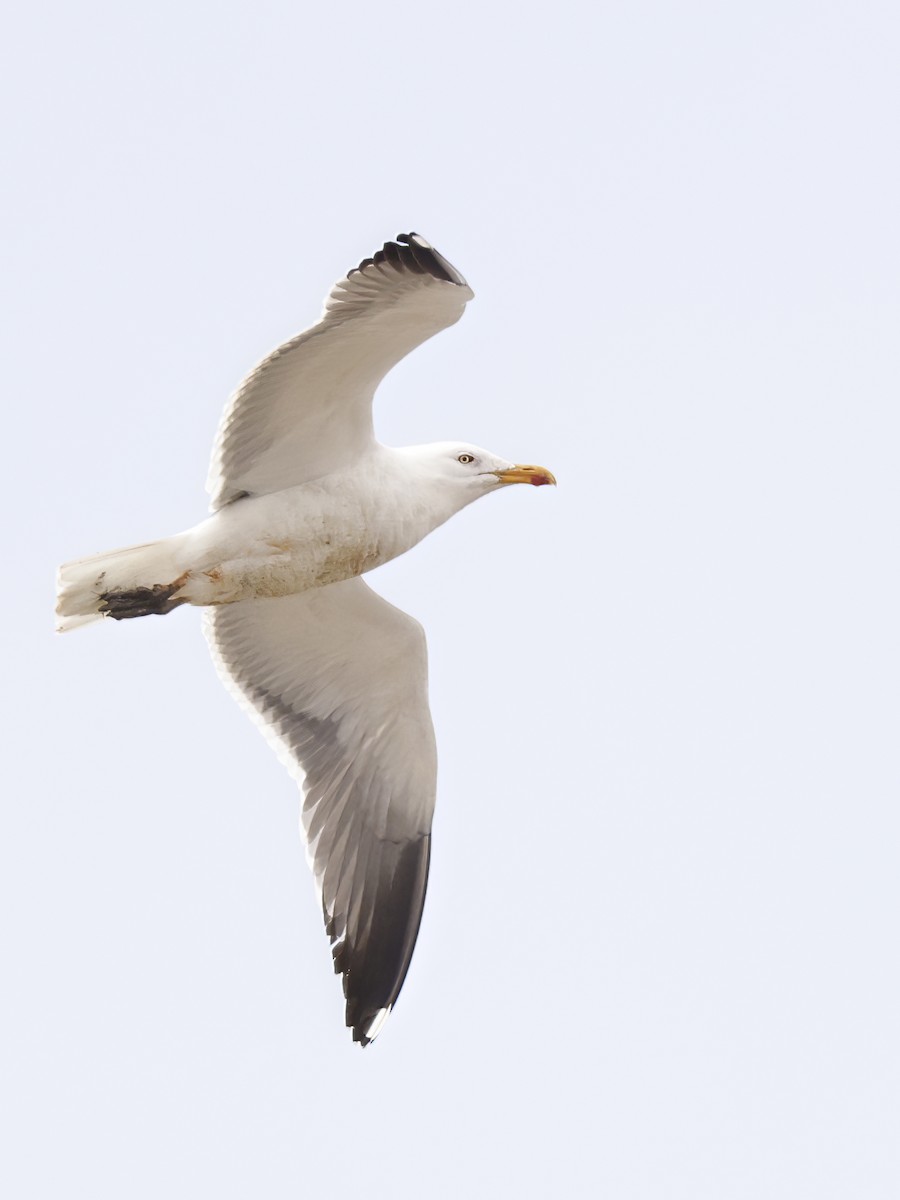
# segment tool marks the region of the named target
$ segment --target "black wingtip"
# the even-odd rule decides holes
[[[399,268],[408,270],[418,274],[427,274],[442,281],[468,288],[466,280],[425,238],[414,232],[398,234],[395,242],[388,242],[371,257],[362,260],[357,267],[348,272],[348,277],[370,266],[388,262]]]
[[[467,282],[459,272],[423,237],[419,233],[411,232],[398,234],[396,241],[407,247],[411,255],[420,266],[431,274],[459,286],[468,286]]]
[[[333,941],[332,954],[336,972],[341,974],[345,999],[345,1020],[354,1040],[365,1047],[379,1035],[398,998],[409,968],[422,916],[430,859],[430,834],[407,841],[382,844],[384,858],[371,875],[371,889],[365,897],[368,919],[361,928]],[[333,940],[336,932],[335,923],[326,916],[326,928]]]

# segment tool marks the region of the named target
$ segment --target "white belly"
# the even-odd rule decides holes
[[[336,489],[309,485],[272,495],[246,498],[222,510],[184,535],[178,558],[185,571],[176,597],[194,605],[220,605],[253,598],[284,596],[357,576],[403,552],[423,536],[404,536],[390,519],[390,507],[373,513],[351,488]]]

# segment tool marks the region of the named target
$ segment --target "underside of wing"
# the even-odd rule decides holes
[[[320,322],[275,350],[247,376],[229,402],[218,431],[208,481],[213,510],[243,495],[273,492],[315,479],[353,463],[373,443],[372,399],[379,382],[391,368],[417,346],[459,319],[473,293],[461,275],[418,234],[402,234],[348,273],[329,293]]]
[[[421,919],[427,883],[436,775],[434,736],[427,702],[427,671],[424,635],[418,623],[377,596],[360,578],[289,597],[247,601],[208,610],[206,632],[218,670],[304,788],[303,825],[337,972],[343,976],[347,1020],[356,1041],[367,1044],[379,1031],[399,993],[408,970]]]

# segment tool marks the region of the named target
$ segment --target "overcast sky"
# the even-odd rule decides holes
[[[897,967],[900,636],[897,553],[900,266],[898,142],[900,19],[895,3],[807,3],[308,4],[19,4],[4,37],[4,272],[6,747],[2,847],[3,1194],[21,1200],[193,1200],[601,1196],[613,1200],[895,1199],[900,1192],[900,974]],[[260,355],[316,318],[330,283],[399,230],[418,229],[467,276],[477,294],[463,321],[403,362],[378,394],[376,428],[393,445],[456,437],[555,471],[559,489],[514,489],[478,502],[369,582],[426,625],[440,766],[431,884],[418,948],[399,1005],[373,1048],[352,1046],[299,836],[297,789],[214,675],[195,611],[53,636],[53,573],[59,561],[172,533],[204,517],[208,452],[226,396]]]

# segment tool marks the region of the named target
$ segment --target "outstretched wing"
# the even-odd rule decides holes
[[[206,635],[222,678],[255,720],[304,790],[302,823],[332,945],[335,971],[343,975],[347,1024],[363,1046],[376,1036],[402,988],[418,933],[426,892],[436,780],[436,753],[428,700],[425,634],[417,622],[379,597],[359,577],[284,598],[251,600],[206,610]]]
[[[207,485],[213,511],[245,494],[269,493],[301,484],[353,463],[374,440],[371,406],[375,390],[385,374],[414,348],[460,318],[473,293],[461,275],[417,233],[401,234],[332,287],[319,322],[276,349],[247,376],[230,400],[218,429]]]

